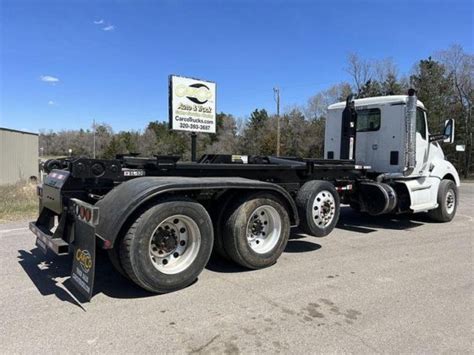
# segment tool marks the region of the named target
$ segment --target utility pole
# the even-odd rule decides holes
[[[95,117],[93,120],[93,159],[97,158],[96,157],[96,130]]]
[[[277,140],[276,155],[279,156],[280,156],[280,91],[279,87],[275,87],[273,88],[274,94],[274,98],[276,102],[277,108]]]

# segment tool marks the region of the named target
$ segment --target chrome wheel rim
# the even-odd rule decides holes
[[[333,194],[326,190],[318,192],[313,202],[312,209],[312,216],[315,223],[318,227],[322,228],[327,226],[331,224],[335,216],[335,210],[336,204]]]
[[[447,210],[448,214],[452,214],[454,210],[456,201],[455,199],[456,199],[454,191],[450,189],[447,193],[446,196],[445,202],[446,208],[446,212]]]
[[[280,215],[276,209],[269,205],[264,205],[255,209],[251,215],[247,225],[247,240],[248,244],[253,251],[259,254],[263,254],[268,252],[276,246],[280,238],[282,230],[282,223]]]
[[[198,226],[194,220],[187,216],[183,215],[174,215],[162,221],[155,229],[150,237],[149,246],[149,255],[152,263],[156,269],[165,274],[176,274],[188,268],[194,261],[197,257],[201,242],[201,234]]]

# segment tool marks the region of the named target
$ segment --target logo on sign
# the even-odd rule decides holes
[[[75,257],[81,266],[82,270],[86,273],[88,273],[92,266],[92,258],[90,252],[87,250],[77,249]]]
[[[208,102],[208,100],[212,98],[212,94],[208,86],[204,84],[200,83],[196,83],[188,86],[181,84],[176,87],[175,92],[176,96],[181,97],[185,97],[194,103],[199,104],[204,104]]]

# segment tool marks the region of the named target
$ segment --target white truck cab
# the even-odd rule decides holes
[[[350,97],[347,102],[339,102],[328,107],[325,135],[325,159],[354,159],[356,163],[370,166],[370,171],[376,180],[384,186],[383,190],[395,199],[388,208],[392,211],[382,208],[376,208],[371,211],[370,202],[361,197],[361,201],[352,201],[351,205],[375,214],[394,212],[419,212],[428,211],[437,220],[450,220],[454,215],[457,203],[457,188],[460,184],[459,176],[453,165],[446,160],[438,141],[453,143],[454,133],[454,120],[447,120],[443,134],[430,135],[427,122],[428,113],[422,102],[416,99],[415,91],[411,89],[408,95],[384,96],[352,100]],[[367,195],[372,197],[377,191],[370,190]]]

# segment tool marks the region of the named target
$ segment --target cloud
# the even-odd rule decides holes
[[[98,20],[93,21],[93,23],[97,25],[104,24],[104,20],[102,19]]]
[[[48,100],[48,105],[55,105],[56,103],[54,101],[50,100],[49,102]]]
[[[108,26],[101,28],[105,31],[111,31],[115,30],[115,26],[113,25],[108,25]]]
[[[44,75],[40,76],[40,78],[41,81],[54,84],[59,82],[60,81],[59,78],[53,76],[47,75]]]

